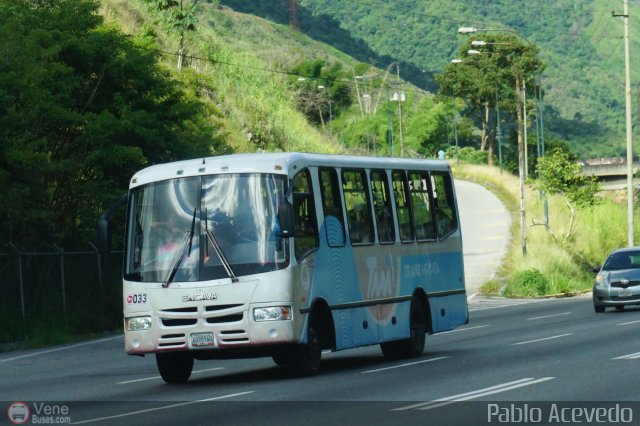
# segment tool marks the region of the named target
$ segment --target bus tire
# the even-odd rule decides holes
[[[272,358],[275,364],[279,366],[286,366],[289,364],[288,357],[284,354],[276,354],[272,356]]]
[[[419,298],[413,297],[410,308],[410,337],[406,339],[395,341],[381,343],[381,349],[385,358],[390,359],[397,359],[418,357],[423,354],[426,337],[426,315],[424,307]]]
[[[317,374],[320,368],[321,358],[321,342],[318,325],[314,315],[311,313],[308,318],[307,339],[307,343],[294,347],[288,358],[289,366],[295,375],[302,376],[311,376]]]
[[[187,382],[192,372],[194,362],[194,358],[192,354],[188,352],[168,352],[166,353],[156,353],[156,361],[159,372],[164,381],[169,384],[175,384]]]

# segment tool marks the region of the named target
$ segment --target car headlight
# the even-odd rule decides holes
[[[151,328],[152,324],[152,320],[150,316],[143,316],[141,317],[133,317],[125,319],[125,325],[126,331],[131,331],[146,330]]]
[[[606,287],[606,280],[603,274],[598,274],[596,277],[596,283],[595,283],[597,287]]]
[[[255,321],[263,321],[286,320],[291,320],[292,317],[291,312],[291,306],[276,306],[274,307],[266,307],[254,308],[253,312]]]

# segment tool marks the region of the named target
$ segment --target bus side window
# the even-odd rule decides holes
[[[411,171],[409,175],[411,198],[416,237],[418,241],[432,240],[436,238],[436,231],[434,225],[434,221],[431,206],[431,182],[430,177],[427,172],[423,172]]]
[[[454,231],[457,227],[457,219],[454,206],[452,181],[450,176],[446,174],[432,173],[433,189],[434,192],[433,197],[435,209],[438,237],[442,238]]]
[[[395,234],[392,211],[391,200],[386,172],[382,171],[371,171],[371,185],[376,222],[378,233],[378,240],[382,243],[391,243],[395,241]]]
[[[395,170],[392,174],[392,183],[396,210],[398,218],[398,227],[400,234],[400,238],[402,242],[414,242],[414,234],[410,204],[408,184],[405,173],[404,171]]]
[[[293,200],[294,222],[294,228],[293,232],[296,258],[299,262],[309,251],[318,247],[319,237],[318,239],[317,225],[310,173],[306,168],[293,177]]]
[[[344,246],[346,238],[344,228],[344,222],[340,192],[337,171],[332,168],[323,168],[319,170],[319,177],[323,211],[327,241],[330,247],[335,247]]]
[[[342,172],[342,180],[345,206],[346,208],[350,239],[352,244],[372,244],[374,241],[372,220],[368,195],[367,179],[365,170],[351,170]]]

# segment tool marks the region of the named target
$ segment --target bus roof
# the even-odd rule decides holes
[[[132,188],[152,182],[181,177],[216,174],[239,173],[263,173],[288,174],[290,169],[297,170],[307,166],[321,166],[347,168],[355,167],[368,168],[404,168],[422,170],[449,171],[451,166],[444,160],[434,160],[359,156],[289,152],[284,153],[258,153],[236,154],[210,157],[160,164],[148,167],[136,173],[131,179],[130,188]]]

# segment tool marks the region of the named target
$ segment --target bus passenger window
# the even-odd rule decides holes
[[[345,244],[344,220],[343,216],[338,177],[336,170],[332,168],[319,169],[319,177],[325,228],[328,245],[331,247],[344,246]]]
[[[317,223],[312,188],[310,172],[306,169],[296,175],[293,179],[293,199],[294,221],[294,230],[293,230],[296,260],[300,261],[309,251],[318,247],[318,241]]]
[[[442,238],[454,231],[457,227],[457,220],[454,205],[452,181],[450,176],[445,174],[436,173],[432,174],[433,188],[434,193],[433,196],[435,208],[438,237]]]
[[[409,175],[411,198],[411,202],[416,235],[418,241],[432,240],[436,238],[436,233],[431,207],[430,197],[431,193],[430,189],[431,183],[428,173],[424,172],[410,172]]]
[[[352,244],[372,244],[374,240],[371,212],[369,206],[367,179],[366,174],[364,170],[355,171],[355,170],[342,172],[344,200],[347,213],[347,218],[349,230],[349,234]]]
[[[392,213],[391,200],[386,172],[382,171],[372,171],[370,177],[373,200],[379,242],[384,243],[391,243],[395,241],[395,233]]]
[[[398,218],[398,226],[400,234],[400,238],[402,242],[410,242],[414,241],[414,234],[409,197],[408,184],[405,173],[406,172],[395,170],[392,175],[392,181],[395,204]]]

